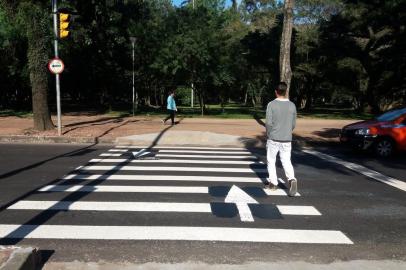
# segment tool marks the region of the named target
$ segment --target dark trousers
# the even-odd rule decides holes
[[[175,122],[174,123],[175,115],[175,110],[170,110],[168,109],[169,116],[167,118],[166,117],[164,121],[166,122],[167,120],[171,119],[172,126]]]

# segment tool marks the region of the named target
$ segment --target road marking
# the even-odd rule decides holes
[[[8,207],[7,209],[14,210],[40,210],[81,211],[119,211],[142,212],[182,212],[205,213],[212,213],[211,207],[211,203],[177,203],[155,202],[117,202],[105,201],[107,202],[99,201],[29,201],[22,200]],[[322,215],[313,206],[298,206],[276,205],[279,211],[283,215],[302,215],[317,216]]]
[[[40,189],[39,192],[118,192],[153,193],[186,193],[209,194],[209,187],[200,187],[168,186],[115,186],[99,185],[95,186],[83,185],[49,185]]]
[[[140,193],[190,193],[205,194],[209,193],[209,187],[198,186],[194,187],[194,186],[189,187],[183,186],[124,186],[102,185],[92,186],[94,185],[48,185],[38,190],[38,192],[109,192]],[[262,191],[269,196],[288,196],[287,190],[279,189],[275,191],[271,191],[265,187]],[[301,196],[298,192],[295,196]]]
[[[192,146],[188,147],[187,146],[183,147],[179,146],[175,147],[165,146],[158,147],[138,146],[133,146],[119,145],[115,147],[117,148],[121,148],[136,149],[144,149],[142,148],[151,149],[163,149],[161,148],[170,149],[190,149],[209,150],[239,150],[243,151],[244,149],[245,151],[248,149],[244,148],[232,148],[226,147],[222,148],[210,147],[196,147]]]
[[[263,189],[265,193],[269,196],[287,196],[288,194],[288,190],[283,189],[271,190],[267,188],[265,188]],[[298,192],[297,194],[296,192],[295,197],[297,197],[301,196]]]
[[[170,171],[193,172],[217,172],[238,173],[250,173],[254,172],[259,173],[267,173],[267,169],[263,168],[264,169],[258,168],[221,168],[199,167],[165,167],[161,166],[157,167],[143,166],[123,166],[117,165],[119,166],[79,166],[76,170],[90,171],[94,170],[99,171],[104,171],[102,170],[111,171],[157,171],[166,172]]]
[[[252,153],[248,151],[232,151],[234,152],[226,151],[213,151],[195,150],[161,150],[160,148],[159,153],[185,153],[204,154],[231,154],[248,155],[252,155]]]
[[[152,152],[146,151],[146,149],[143,149],[137,152],[132,152],[134,158],[138,158],[149,154]]]
[[[104,163],[121,163],[125,162],[136,163],[179,163],[200,164],[229,164],[242,165],[246,164],[249,165],[253,165],[257,164],[259,165],[263,165],[264,163],[260,161],[234,161],[236,160],[229,161],[219,160],[221,161],[215,160],[198,160],[176,159],[141,159],[137,160],[121,159],[93,159],[88,162],[95,163],[99,162]]]
[[[211,176],[182,176],[160,175],[117,175],[119,174],[108,175],[92,174],[94,175],[80,174],[71,174],[63,177],[63,179],[68,180],[70,179],[75,180],[119,180],[142,181],[186,181],[209,182],[224,182],[247,183],[262,183],[261,178],[257,177],[233,177]]]
[[[361,165],[345,161],[341,159],[315,151],[311,150],[301,150],[304,152],[318,157],[325,160],[335,163],[339,164],[351,170],[359,173],[365,176],[369,177],[378,181],[399,189],[405,191],[406,191],[406,182],[401,181],[397,179],[384,175],[378,172],[365,167]]]
[[[190,158],[198,158],[211,160],[214,159],[236,159],[253,160],[257,160],[259,159],[255,156],[246,156],[248,155],[240,156],[234,156],[228,155],[224,156],[220,155],[211,156],[203,155],[187,155],[167,154],[156,154],[155,157],[171,157]],[[123,153],[103,153],[99,156],[106,157],[119,157],[123,155]]]
[[[242,242],[285,243],[328,244],[354,244],[351,240],[340,231],[320,230],[269,229],[239,228],[209,227],[186,227],[164,226],[87,226],[65,225],[0,225],[0,237],[6,239],[11,238],[22,239],[20,238],[37,239],[68,239],[107,240],[164,240],[203,241]]]
[[[258,204],[258,202],[238,187],[234,185],[233,185],[226,197],[225,200],[226,203],[235,203],[237,207],[241,221],[244,222],[255,222],[248,204]]]
[[[119,211],[142,212],[182,212],[205,213],[212,213],[210,203],[174,203],[152,202],[113,202],[91,201],[87,202],[77,201],[20,201],[6,209],[15,210],[54,210],[69,211],[67,210],[76,211]]]
[[[167,154],[159,154],[159,153],[154,156],[159,157],[171,157],[190,158],[199,158],[212,160],[215,159],[235,159],[254,160],[258,160],[258,158],[257,157],[252,155],[250,156],[245,156],[247,155],[241,156],[234,156],[224,155],[226,156],[218,155],[213,156],[203,155],[185,155]]]
[[[159,153],[184,153],[203,154],[229,154],[248,155],[252,155],[252,153],[248,151],[214,151],[194,150],[172,150],[158,149]],[[119,152],[124,153],[129,151],[129,149],[110,149],[109,152]]]
[[[115,157],[122,156],[122,154],[115,154],[107,153],[103,153],[101,154],[100,155],[100,156],[107,157]]]
[[[319,216],[323,215],[314,207],[312,206],[300,206],[282,205],[277,205],[278,210],[284,215],[298,215],[315,216]]]

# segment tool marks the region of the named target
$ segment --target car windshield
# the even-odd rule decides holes
[[[390,111],[383,114],[376,119],[379,121],[392,121],[399,117],[403,114],[406,114],[406,108],[402,108],[404,109],[394,110]]]

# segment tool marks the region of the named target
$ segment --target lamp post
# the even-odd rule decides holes
[[[194,85],[192,81],[191,86],[191,108],[195,107],[194,106]],[[195,8],[195,0],[192,0],[192,7],[194,11]]]
[[[136,107],[135,88],[135,45],[137,38],[132,36],[131,38],[130,36],[130,40],[132,44],[132,107],[133,117],[135,114]]]

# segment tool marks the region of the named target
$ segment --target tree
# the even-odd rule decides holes
[[[34,129],[42,131],[49,130],[54,128],[51,118],[48,103],[48,77],[46,67],[48,56],[49,46],[51,39],[49,35],[50,33],[49,22],[47,10],[49,10],[48,1],[21,1],[1,0],[1,4],[4,10],[6,10],[9,22],[14,18],[18,18],[19,24],[24,30],[28,45],[27,52],[29,74],[32,91],[32,103],[34,123]]]
[[[292,35],[294,19],[293,15],[294,1],[296,0],[285,0],[284,5],[284,17],[282,34],[281,41],[279,62],[280,68],[280,81],[286,82],[288,86],[288,96],[290,88],[292,75],[291,62],[290,58],[291,48]]]
[[[352,59],[346,63],[354,63],[353,71],[359,70],[358,79],[361,106],[364,110],[367,103],[372,112],[377,113],[404,102],[406,84],[405,61],[406,57],[405,44],[405,10],[406,5],[405,1],[384,1],[374,0],[370,1],[364,0],[355,2],[346,0],[343,10],[332,17],[330,21],[322,27],[324,45],[328,50],[328,55],[331,60],[341,62],[346,59]]]

